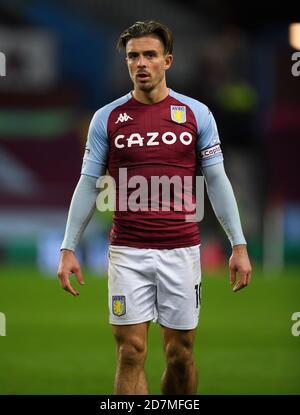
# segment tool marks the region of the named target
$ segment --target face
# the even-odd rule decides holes
[[[127,43],[126,48],[126,60],[130,76],[134,84],[135,89],[149,92],[158,86],[163,82],[165,82],[165,71],[171,66],[172,60],[172,54],[165,55],[163,45],[161,41],[158,37],[152,35],[150,36],[130,39]]]

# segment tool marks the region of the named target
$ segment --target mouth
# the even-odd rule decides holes
[[[150,77],[151,76],[147,73],[137,73],[137,78],[142,81],[145,81],[149,79]]]

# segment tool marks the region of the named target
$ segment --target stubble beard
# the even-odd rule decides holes
[[[134,86],[138,89],[144,92],[148,92],[148,93],[155,89],[161,82],[162,82],[163,78],[162,76],[161,79],[157,80],[157,82],[155,82],[151,81],[144,84],[143,83],[135,82],[134,81]]]
[[[155,86],[152,84],[138,84],[137,86],[139,87],[137,88],[144,92],[151,92],[154,88]]]

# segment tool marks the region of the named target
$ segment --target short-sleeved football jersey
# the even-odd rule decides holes
[[[198,223],[186,221],[186,215],[191,213],[185,206],[183,198],[190,191],[193,203],[195,203],[195,184],[197,161],[202,166],[209,166],[223,161],[218,132],[214,118],[207,106],[196,100],[170,90],[169,95],[160,102],[153,104],[142,104],[129,93],[98,110],[91,121],[82,169],[82,174],[99,177],[105,165],[116,183],[116,204],[110,236],[110,243],[114,245],[159,249],[171,249],[196,245],[200,243]],[[167,207],[164,201],[159,180],[164,176],[170,183],[170,202]],[[131,209],[131,201],[136,198],[139,209]],[[182,184],[182,191],[174,183]],[[138,187],[143,188],[143,194],[139,191],[137,196]]]

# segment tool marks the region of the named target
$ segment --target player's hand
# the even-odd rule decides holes
[[[80,265],[73,251],[63,249],[61,252],[60,260],[57,274],[59,278],[60,282],[62,288],[74,296],[78,296],[79,292],[73,288],[70,282],[70,277],[73,272],[76,276],[78,283],[84,286],[84,280],[81,271]]]
[[[233,247],[232,254],[229,261],[230,277],[230,283],[233,287],[233,291],[236,292],[245,287],[248,286],[251,280],[251,274],[252,270],[250,262],[247,251],[246,245],[237,245]],[[240,276],[240,278],[237,282],[237,272]]]

